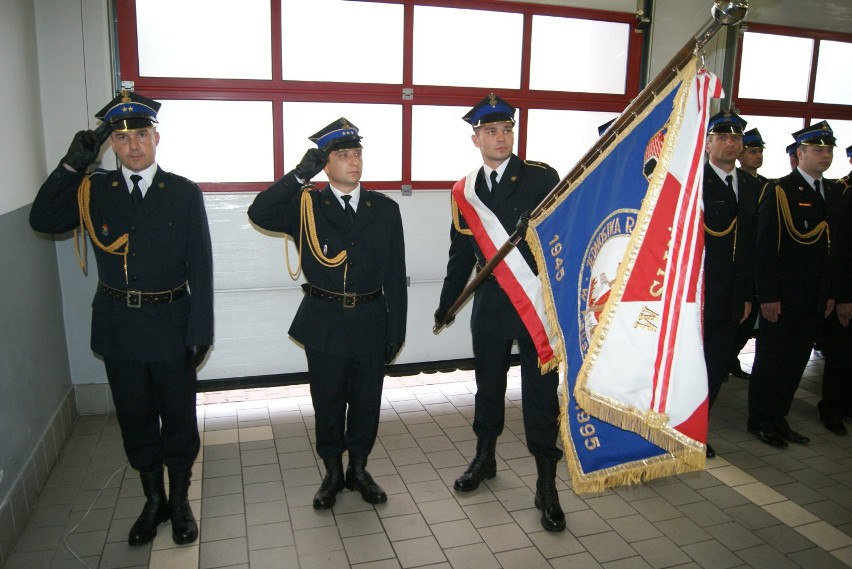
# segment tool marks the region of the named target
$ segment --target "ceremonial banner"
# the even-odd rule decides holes
[[[547,318],[540,280],[532,271],[520,252],[513,248],[493,270],[494,275],[514,306],[529,333],[537,351],[540,369],[543,373],[557,368],[559,361],[557,355],[561,350],[559,343],[559,335]],[[486,258],[492,258],[502,244],[510,239],[497,216],[476,196],[475,183],[479,167],[454,185],[452,195],[476,241]]]
[[[700,280],[703,251],[701,203],[704,146],[709,98],[722,96],[721,82],[706,70],[697,71],[696,57],[629,123],[622,127],[615,141],[603,151],[568,189],[531,221],[527,237],[537,257],[548,316],[562,334],[565,394],[561,419],[562,438],[575,491],[587,492],[703,468],[707,430],[707,380],[701,340]]]

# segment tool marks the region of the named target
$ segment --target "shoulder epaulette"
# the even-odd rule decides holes
[[[778,179],[768,179],[761,189],[758,199],[758,202],[761,202],[766,194],[767,188],[773,187],[777,185],[779,181]]]
[[[90,172],[91,177],[92,176],[99,175],[106,175],[110,174],[114,171],[112,170],[108,170],[100,168],[98,168]]]
[[[542,162],[529,160],[524,160],[524,164],[544,169],[547,169],[551,167],[547,164]]]
[[[362,187],[362,191],[367,195],[371,197],[379,197],[385,199],[387,199],[393,201],[389,196],[380,191],[372,190],[367,190],[363,188]]]

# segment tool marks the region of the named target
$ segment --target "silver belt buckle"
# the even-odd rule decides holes
[[[344,297],[343,300],[343,304],[344,308],[351,308],[355,307],[357,300],[355,293],[343,293]]]
[[[142,302],[142,292],[137,290],[127,290],[126,295],[126,303],[127,307],[136,308],[141,308]]]

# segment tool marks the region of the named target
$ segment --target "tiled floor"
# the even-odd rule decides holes
[[[386,569],[418,567],[465,569],[519,568],[733,568],[746,567],[827,569],[852,565],[852,437],[838,437],[826,431],[816,419],[823,360],[813,356],[790,415],[791,425],[811,437],[811,444],[780,451],[762,444],[744,430],[747,382],[732,377],[725,385],[711,415],[711,442],[719,454],[703,472],[667,478],[638,486],[578,497],[571,491],[564,463],[560,465],[560,498],[568,519],[568,531],[557,535],[541,530],[533,503],[536,466],[524,447],[516,367],[512,369],[507,402],[507,428],[498,443],[498,476],[473,493],[460,495],[451,488],[476,446],[471,426],[474,385],[469,371],[386,379],[379,439],[367,467],[390,496],[386,504],[369,506],[355,493],[344,490],[333,510],[318,513],[310,504],[321,477],[321,463],[312,452],[313,413],[307,389],[295,387],[199,394],[199,417],[204,439],[190,496],[202,530],[198,543],[177,548],[165,524],[152,546],[129,548],[125,538],[143,500],[136,472],[120,469],[125,461],[114,416],[83,416],[77,420],[74,433],[51,474],[38,506],[4,569],[83,568],[64,543],[91,568],[201,568]],[[752,354],[743,354],[744,366],[748,370]]]

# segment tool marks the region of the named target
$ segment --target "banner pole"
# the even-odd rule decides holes
[[[604,153],[616,139],[618,134],[624,127],[629,126],[654,99],[661,90],[680,73],[683,69],[715,35],[722,27],[740,23],[748,12],[748,0],[715,0],[711,9],[712,19],[682,47],[662,70],[632,101],[596,142],[568,173],[529,214],[529,219],[535,218],[542,210],[547,208],[572,185],[592,163],[598,154]],[[437,334],[456,313],[479,285],[520,241],[524,236],[516,229],[495,254],[467,285],[447,311],[441,320],[436,322],[432,332]]]

